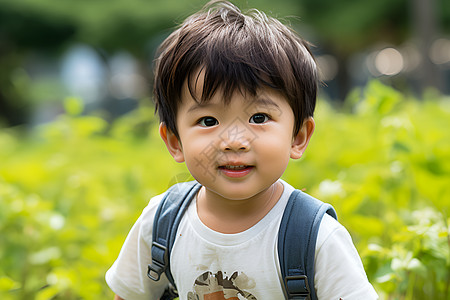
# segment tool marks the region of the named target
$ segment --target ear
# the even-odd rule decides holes
[[[174,133],[170,131],[164,123],[161,123],[159,128],[159,132],[161,137],[165,143],[168,150],[171,155],[172,155],[176,162],[180,162],[178,163],[184,162],[184,154],[183,152],[181,143],[177,137]]]
[[[315,124],[314,119],[311,117],[304,121],[302,126],[296,136],[294,136],[292,146],[291,145],[290,157],[293,159],[297,159],[301,158],[308,145],[315,128]]]

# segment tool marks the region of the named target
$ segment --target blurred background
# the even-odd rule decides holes
[[[0,119],[4,126],[41,123],[52,119],[62,110],[62,100],[68,96],[81,97],[88,110],[101,109],[109,119],[136,108],[138,101],[151,98],[152,66],[155,49],[176,25],[205,4],[204,0],[179,1],[175,0],[93,0],[89,1],[19,0],[0,0]],[[450,0],[278,0],[275,5],[271,0],[236,0],[236,4],[243,10],[255,7],[292,25],[300,35],[315,44],[314,51],[322,71],[322,78],[326,85],[322,89],[323,94],[332,101],[343,101],[352,87],[365,85],[371,78],[378,78],[404,92],[420,95],[427,88],[431,87],[443,93],[450,93]]]
[[[0,0],[0,300],[112,299],[113,293],[105,283],[104,275],[117,256],[130,228],[150,199],[176,182],[190,180],[190,175],[184,165],[175,163],[160,138],[152,100],[152,68],[155,49],[171,31],[187,17],[205,4],[205,0]],[[361,256],[369,279],[383,300],[450,299],[450,0],[232,0],[243,10],[257,8],[291,25],[300,35],[314,44],[313,50],[320,68],[323,82],[315,115],[316,129],[306,152],[300,161],[291,161],[283,177],[286,181],[335,207],[341,223],[348,229]]]

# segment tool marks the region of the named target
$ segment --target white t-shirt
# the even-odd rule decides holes
[[[178,228],[177,235],[170,257],[171,271],[178,289],[180,300],[209,299],[254,299],[263,300],[284,299],[277,249],[277,235],[282,215],[290,195],[294,188],[280,179],[284,187],[284,191],[278,202],[265,217],[252,227],[243,232],[235,234],[225,234],[214,231],[203,224],[198,216],[196,208],[196,198],[192,201]],[[346,229],[330,216],[325,215],[320,226],[316,245],[315,262],[315,287],[318,299],[378,299],[377,294],[368,281],[359,256]],[[106,274],[106,280],[111,289],[118,295],[126,300],[143,299],[158,299],[169,282],[163,273],[159,281],[155,282],[147,277],[147,267],[151,262],[152,233],[154,214],[164,194],[153,198],[132,228],[117,259]]]

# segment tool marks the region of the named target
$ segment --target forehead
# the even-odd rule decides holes
[[[202,67],[189,74],[183,83],[180,100],[192,98],[192,100],[200,104],[204,104],[216,99],[220,99],[225,105],[229,105],[232,98],[237,97],[242,97],[248,102],[252,102],[258,100],[262,105],[265,101],[261,99],[268,97],[267,94],[280,94],[276,96],[284,98],[281,93],[261,82],[253,82],[253,84],[247,84],[244,82],[237,81],[236,78],[230,78],[227,76],[215,74],[203,67]]]
[[[225,107],[232,105],[239,105],[243,111],[247,111],[262,110],[266,112],[270,112],[277,115],[281,113],[281,110],[291,106],[282,93],[272,88],[263,86],[258,88],[254,93],[244,87],[239,87],[232,91],[228,90],[226,94],[224,89],[224,85],[218,86],[214,93],[206,99],[204,90],[205,80],[204,73],[198,72],[196,76],[192,76],[190,81],[185,80],[181,95],[181,104],[188,113],[204,108],[216,108]]]

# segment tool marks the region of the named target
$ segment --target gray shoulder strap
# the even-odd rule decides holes
[[[278,253],[282,276],[283,276],[286,295],[287,299],[317,299],[314,287],[314,270],[315,248],[319,227],[324,214],[327,213],[337,219],[336,213],[331,205],[322,202],[296,189],[291,195],[289,199],[283,215],[279,230],[278,239]]]
[[[173,286],[176,287],[170,269],[170,255],[175,238],[178,226],[185,212],[191,201],[202,185],[194,181],[176,184],[167,191],[156,212],[153,227],[153,240],[151,249],[152,263],[148,265],[148,277],[155,281],[159,280],[162,273],[165,272],[167,277]]]

